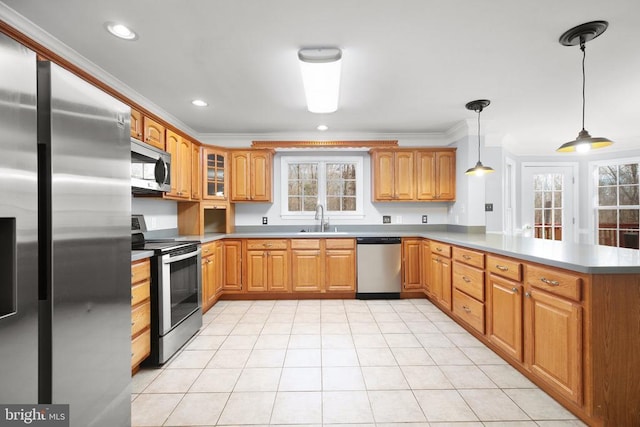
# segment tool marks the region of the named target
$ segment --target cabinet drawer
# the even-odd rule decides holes
[[[287,240],[285,239],[266,240],[260,239],[251,239],[247,241],[247,249],[287,249]]]
[[[453,264],[453,281],[454,287],[462,291],[483,303],[485,301],[484,280],[484,273],[483,271],[456,261]]]
[[[451,256],[451,246],[446,244],[440,243],[441,242],[430,241],[430,246],[432,254],[437,254],[446,257],[450,258]]]
[[[202,244],[201,248],[202,258],[212,255],[215,251],[216,242],[210,242],[208,243]]]
[[[453,296],[453,313],[455,314],[466,323],[484,335],[485,332],[485,321],[484,304],[479,302],[456,289],[454,289]]]
[[[132,368],[139,365],[150,353],[150,330],[147,330],[132,340],[131,359],[131,364]]]
[[[326,249],[350,249],[355,248],[355,239],[344,239],[330,238],[325,240],[325,245]]]
[[[320,239],[295,239],[291,240],[291,248],[294,249],[320,249]]]
[[[131,335],[134,336],[141,331],[150,325],[150,302],[146,302],[132,309],[132,320]]]
[[[453,259],[460,262],[477,267],[477,268],[484,269],[485,264],[484,259],[484,253],[456,247],[453,247]]]
[[[146,279],[146,281],[136,284],[132,286],[131,295],[131,305],[134,306],[150,298],[150,281]]]
[[[149,259],[143,259],[132,263],[131,270],[131,284],[136,283],[149,278],[150,276],[150,263]]]
[[[554,294],[568,298],[577,301],[581,301],[581,278],[568,272],[563,272],[556,270],[537,266],[527,265],[526,272],[526,282],[530,285]]]
[[[499,276],[507,278],[518,282],[522,280],[522,264],[516,261],[491,255],[487,255],[486,267],[489,272]]]

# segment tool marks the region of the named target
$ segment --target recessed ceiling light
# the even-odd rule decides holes
[[[196,99],[192,101],[192,104],[199,107],[204,107],[208,106],[208,103],[204,101],[199,99]]]
[[[328,130],[328,126],[323,124],[317,126],[317,130],[321,131],[325,131]]]
[[[126,40],[135,40],[139,37],[135,32],[123,24],[111,22],[107,22],[105,25],[106,29],[113,35],[119,38]]]

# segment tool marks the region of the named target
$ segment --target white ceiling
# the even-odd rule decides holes
[[[4,0],[4,3],[188,126],[197,137],[220,133],[274,135],[312,134],[323,140],[338,134],[423,135],[446,134],[466,120],[477,117],[463,105],[477,98],[489,98],[492,104],[481,114],[495,140],[517,154],[552,154],[559,144],[574,139],[580,129],[581,109],[580,50],[576,47],[560,46],[558,36],[573,26],[593,20],[609,20],[609,29],[600,37],[587,44],[587,104],[586,127],[593,136],[605,136],[615,141],[614,150],[640,148],[640,0],[545,0],[525,1],[503,0],[322,0],[134,0],[87,1],[83,0]],[[296,54],[299,47],[336,46],[344,50],[339,111],[318,116],[307,111]],[[104,30],[105,20],[126,23],[140,35],[135,43],[116,39]],[[211,106],[200,110],[189,102],[195,98],[205,99]],[[321,122],[331,127],[329,132],[314,131]]]

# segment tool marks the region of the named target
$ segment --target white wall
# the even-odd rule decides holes
[[[167,229],[177,229],[177,202],[174,201],[143,197],[132,197],[131,202],[132,214],[144,214],[145,220],[148,231]]]

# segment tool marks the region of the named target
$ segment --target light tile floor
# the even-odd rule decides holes
[[[205,315],[203,328],[176,356],[160,369],[143,369],[133,378],[132,421],[133,426],[298,425],[312,426],[357,424],[361,427],[409,427],[542,426],[546,427],[585,426],[581,422],[425,299],[381,300],[220,301]]]

